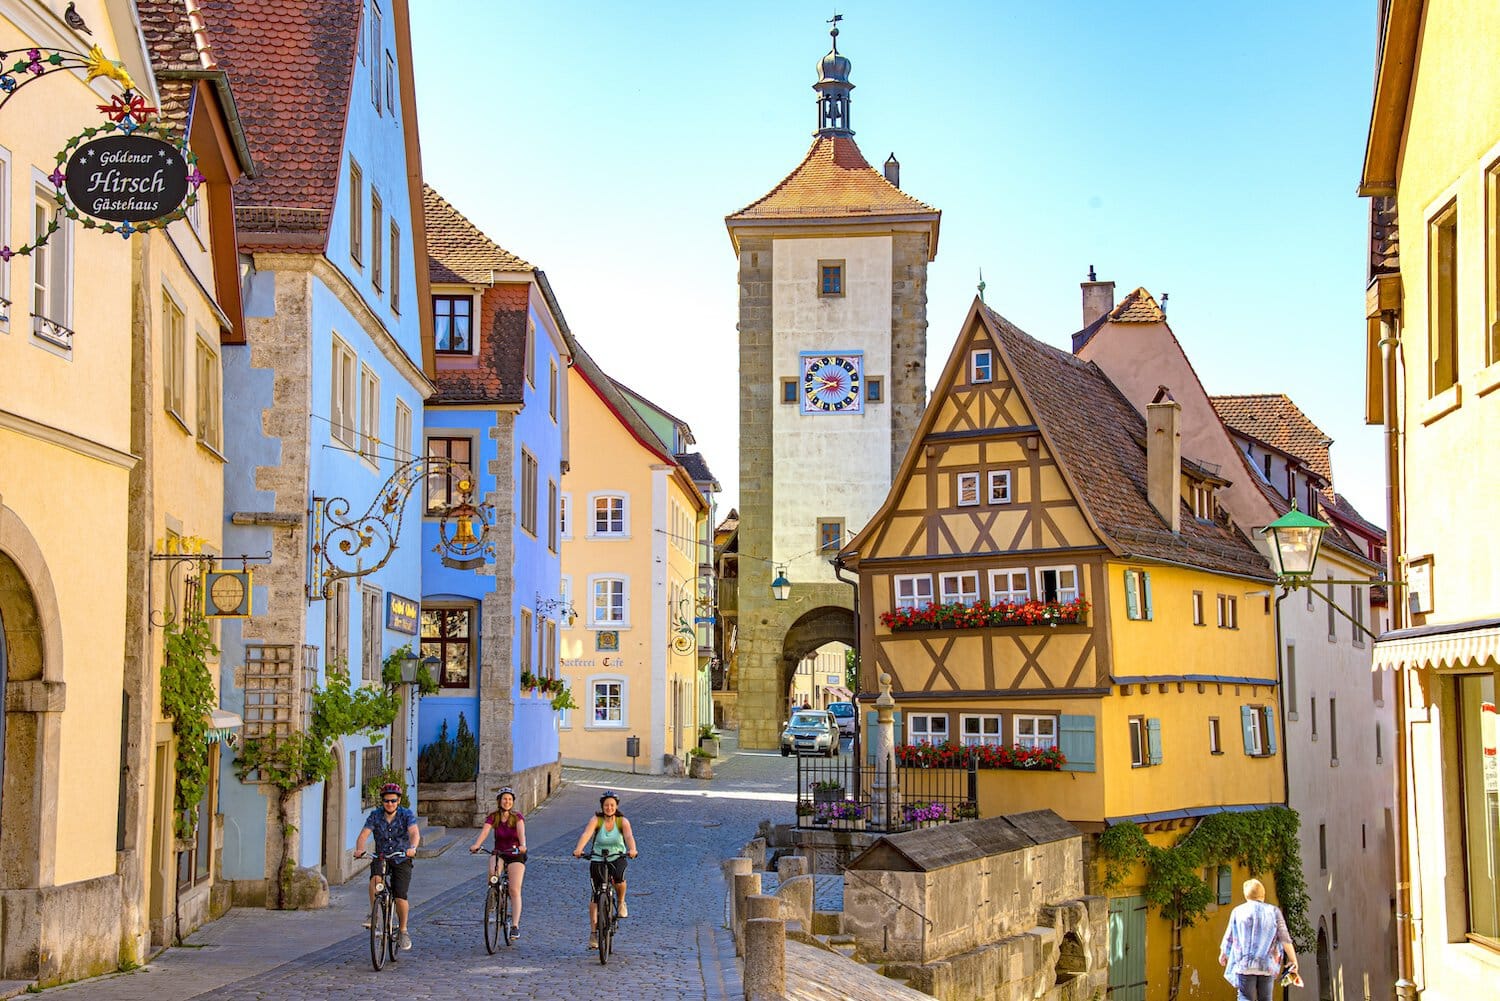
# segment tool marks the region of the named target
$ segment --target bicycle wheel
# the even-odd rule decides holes
[[[399,959],[400,931],[399,922],[395,913],[395,907],[394,898],[388,894],[385,900],[387,933],[387,956],[390,961],[395,962]]]
[[[484,932],[485,944],[488,954],[494,954],[499,945],[500,937],[500,921],[504,918],[501,912],[499,888],[497,884],[490,884],[487,889],[484,908]]]
[[[511,926],[511,914],[507,880],[502,882],[497,888],[497,892],[500,898],[499,913],[501,930],[505,944],[508,946],[512,944]]]
[[[600,964],[607,964],[612,942],[613,922],[613,892],[607,885],[596,895],[596,909],[597,915],[596,934]]]
[[[388,939],[386,913],[379,895],[372,904],[370,916],[370,953],[373,968],[377,971],[381,970],[385,962]]]

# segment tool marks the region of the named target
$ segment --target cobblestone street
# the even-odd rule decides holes
[[[468,856],[469,831],[442,857],[415,863],[410,926],[415,948],[377,974],[370,968],[367,934],[358,926],[366,911],[364,879],[334,889],[331,908],[314,912],[271,912],[239,908],[137,971],[46,991],[71,1001],[176,1001],[197,997],[244,999],[488,996],[539,999],[600,996],[627,990],[630,996],[667,999],[739,997],[739,973],[722,929],[723,885],[719,862],[737,853],[762,819],[790,817],[792,763],[774,754],[744,753],[720,762],[713,782],[599,771],[567,770],[568,784],[528,820],[529,858],[521,939],[491,956],[484,951],[481,924],[484,859]],[[630,917],[623,925],[607,968],[586,947],[587,872],[585,864],[570,857],[572,846],[605,786],[619,790],[642,854],[629,868]]]

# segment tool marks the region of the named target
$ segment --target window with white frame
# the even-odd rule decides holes
[[[979,576],[977,571],[943,573],[939,574],[941,598],[943,604],[954,604],[973,605],[979,602]]]
[[[966,715],[960,716],[961,730],[961,743],[966,746],[987,745],[997,745],[1001,743],[1002,727],[1002,717],[998,715]]]
[[[329,416],[332,436],[351,448],[354,444],[357,414],[358,365],[356,356],[347,344],[335,335],[332,342],[332,379]]]
[[[980,504],[980,495],[979,488],[980,474],[976,472],[962,472],[955,475],[955,501],[958,506],[974,506]]]
[[[907,731],[910,744],[923,744],[940,745],[949,742],[949,717],[945,714],[919,714],[907,715]]]
[[[1078,571],[1076,566],[1040,567],[1037,571],[1038,599],[1047,602],[1071,602],[1077,600],[1079,596]]]
[[[626,714],[626,680],[621,678],[597,678],[590,681],[590,725],[598,727],[625,726],[628,718]]]
[[[197,440],[216,451],[220,448],[221,436],[221,409],[220,364],[218,355],[207,341],[200,337],[197,341],[196,366]]]
[[[589,537],[625,537],[627,521],[627,497],[622,494],[601,494],[592,496],[592,519],[589,533]]]
[[[564,492],[560,494],[558,511],[559,531],[560,538],[565,541],[572,539],[571,494]]]
[[[1131,763],[1133,767],[1145,766],[1148,762],[1147,733],[1146,721],[1144,717],[1135,716],[1129,718],[1128,723],[1131,754]]]
[[[602,628],[624,628],[628,626],[628,580],[622,576],[599,576],[589,577],[590,596],[589,625]]]
[[[993,353],[988,349],[978,349],[971,352],[970,359],[970,382],[975,383],[988,383],[993,381]]]
[[[184,312],[169,292],[162,290],[162,328],[164,405],[167,411],[176,416],[186,429],[185,391],[186,371],[186,324]]]
[[[58,346],[69,347],[71,343],[65,332],[71,323],[72,279],[72,229],[69,221],[53,195],[46,187],[39,185],[35,188],[33,203],[33,244],[56,223],[57,228],[46,242],[34,249],[31,255],[33,288],[32,303],[34,335]]]
[[[360,379],[360,404],[359,423],[360,433],[359,450],[362,457],[372,462],[378,461],[380,440],[380,387],[379,378],[369,366],[362,365]]]
[[[1127,618],[1131,620],[1151,620],[1153,615],[1150,574],[1148,570],[1126,569],[1124,573],[1124,587]]]
[[[565,610],[573,608],[572,577],[568,575],[561,575],[559,583],[559,596],[563,603],[564,613],[561,619],[563,629],[571,628],[573,624],[573,617],[567,614]]]
[[[413,457],[412,448],[412,410],[403,400],[396,400],[394,448],[396,462],[408,460]]]
[[[363,248],[363,175],[359,164],[351,157],[349,163],[350,190],[349,207],[349,251],[351,259],[357,267],[361,265],[364,257]]]
[[[1026,749],[1052,749],[1057,747],[1057,717],[1052,715],[1014,715],[1012,719],[1014,734],[1014,743]]]
[[[920,575],[894,575],[895,607],[899,609],[904,608],[921,609],[933,603],[933,581],[931,575],[924,574]]]
[[[1217,619],[1219,628],[1236,629],[1238,625],[1237,596],[1218,594],[1217,599]]]
[[[535,366],[536,334],[534,320],[528,319],[526,335],[525,352],[523,363],[524,376],[528,385],[535,387]]]
[[[0,146],[0,236],[8,236],[11,231],[11,155],[5,147]],[[0,301],[0,332],[9,330],[10,313],[13,308],[10,281],[10,261],[0,260]]]
[[[988,481],[987,502],[992,505],[1012,504],[1012,474],[1010,469],[990,470],[988,474]]]
[[[1029,570],[1008,568],[989,571],[990,599],[992,604],[1006,603],[1011,604],[1020,604],[1030,600]]]

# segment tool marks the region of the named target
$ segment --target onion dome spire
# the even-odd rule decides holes
[[[830,20],[832,45],[830,52],[821,59],[818,66],[819,80],[813,86],[818,95],[819,127],[815,135],[822,137],[849,137],[854,134],[850,126],[850,93],[855,86],[848,81],[851,64],[849,59],[838,52],[837,43],[839,32],[837,23],[842,20],[842,15],[835,13]]]

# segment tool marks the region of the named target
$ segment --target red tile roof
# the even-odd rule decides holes
[[[527,273],[535,271],[534,266],[495,243],[429,185],[424,185],[424,208],[427,225],[429,268],[432,283],[488,284],[496,273]]]
[[[242,250],[322,251],[327,243],[329,225],[338,188],[362,4],[360,0],[200,0],[218,66],[228,72],[253,157],[261,167],[256,177],[241,180],[235,187],[236,216]]]
[[[1142,287],[1138,287],[1123,298],[1108,315],[1108,319],[1113,322],[1130,323],[1156,323],[1165,321],[1165,315],[1153,297]]]
[[[849,219],[891,215],[939,217],[939,210],[912,197],[890,183],[866,161],[851,137],[818,137],[801,163],[766,195],[727,217],[727,223],[736,221]]]
[[[479,297],[472,330],[478,338],[478,357],[461,368],[444,367],[448,357],[440,355],[434,379],[436,391],[428,400],[429,405],[488,403],[524,404],[524,361],[528,335],[530,283],[506,282],[487,288]]]
[[[1320,429],[1284,394],[1210,396],[1210,400],[1225,425],[1231,430],[1298,459],[1327,484],[1332,484],[1331,464],[1328,450],[1333,440]]]

